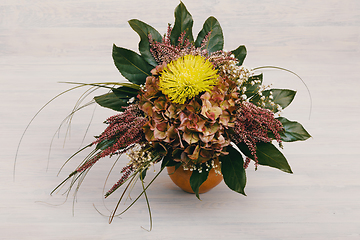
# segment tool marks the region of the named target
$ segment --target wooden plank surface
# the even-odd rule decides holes
[[[88,123],[93,120],[83,143],[89,142],[104,129],[103,121],[113,113],[108,110],[90,107],[74,117],[70,133],[66,136],[66,126],[55,136],[49,157],[50,142],[63,118],[67,116],[82,91],[74,91],[53,102],[41,112],[27,131],[19,150],[14,181],[12,176],[17,145],[26,126],[38,109],[54,96],[70,86],[60,81],[88,82],[109,81],[124,81],[112,63],[111,50],[113,44],[136,50],[139,36],[126,24],[129,19],[137,18],[165,33],[167,23],[173,23],[173,10],[180,1],[114,1],[80,0],[76,1],[0,0],[0,7],[0,203],[0,239],[253,239],[360,239],[360,156],[359,152],[360,84],[360,2],[355,0],[273,1],[269,0],[251,1],[221,0],[183,1],[195,20],[194,31],[195,36],[210,14],[219,20],[225,34],[225,49],[232,50],[243,44],[247,46],[248,54],[244,64],[250,67],[269,65],[281,66],[292,70],[301,75],[311,91],[312,107],[310,120],[310,99],[305,87],[296,77],[280,71],[264,71],[266,83],[274,83],[274,87],[281,87],[299,90],[294,103],[284,112],[284,116],[302,123],[314,137],[306,142],[285,144],[284,152],[295,174],[289,175],[274,169],[260,167],[256,173],[251,165],[248,170],[247,197],[232,192],[222,183],[212,191],[202,195],[202,201],[177,189],[164,172],[148,190],[155,228],[150,233],[142,229],[150,227],[145,200],[140,200],[132,209],[109,225],[106,217],[98,213],[95,208],[106,216],[114,208],[118,195],[103,202],[102,195],[106,175],[114,159],[102,161],[89,173],[77,196],[77,202],[73,205],[73,195],[62,195],[64,189],[50,198],[49,192],[77,166],[82,156],[65,167],[57,178],[58,171],[66,159],[81,146]],[[116,177],[114,173],[105,187],[109,188]],[[125,157],[119,160],[119,167],[127,162]],[[141,189],[136,187],[133,196]]]

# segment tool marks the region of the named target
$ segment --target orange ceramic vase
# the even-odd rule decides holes
[[[185,170],[180,166],[175,172],[175,167],[173,166],[171,167],[167,167],[167,170],[170,177],[173,182],[179,187],[186,192],[190,193],[194,193],[190,185],[190,178],[192,173],[193,172],[189,170]],[[203,193],[207,192],[216,186],[221,182],[223,178],[222,175],[215,173],[215,169],[211,169],[208,176],[207,180],[199,187],[199,193]]]

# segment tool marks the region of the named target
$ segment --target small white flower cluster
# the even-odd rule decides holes
[[[249,100],[246,94],[245,94],[247,90],[246,86],[242,85],[240,86],[238,86],[238,88],[241,94],[242,94],[241,97],[244,100]],[[254,86],[256,84],[260,84],[261,82],[261,80],[259,79],[255,79],[250,82],[251,86]],[[262,94],[262,92],[264,89],[259,87],[258,93]],[[251,75],[249,76],[253,76],[253,72],[250,70],[251,71]],[[248,80],[246,78],[246,80],[244,82]]]
[[[238,69],[239,73],[239,79],[237,81],[237,85],[240,86],[250,78],[250,77],[254,75],[254,72],[250,69],[244,66],[238,66],[239,70]]]
[[[135,97],[131,97],[127,102],[128,104],[132,104],[135,100]]]
[[[152,163],[151,161],[153,158],[150,151],[147,151],[144,147],[146,146],[136,143],[133,147],[126,152],[127,157],[131,160],[130,161],[128,165],[130,165],[132,164],[134,169],[142,170],[145,166],[152,165]]]
[[[264,96],[262,92],[266,89],[270,87],[271,86],[261,86],[257,94],[260,96],[260,101],[257,102],[257,105],[261,107],[265,107],[268,103],[275,111],[275,108],[278,112],[278,115],[280,115],[280,113],[283,109],[282,108],[279,104],[275,103],[274,100],[273,92],[271,91],[270,91],[268,96]]]
[[[228,78],[233,81],[236,82],[239,87],[245,82],[254,74],[252,70],[242,65],[240,67],[238,64],[239,62],[235,60],[229,60],[219,66],[219,70]],[[232,54],[231,57],[235,57]]]
[[[256,84],[262,83],[261,82],[261,80],[259,79],[254,79],[256,80],[252,80],[250,83],[252,86]]]
[[[211,160],[209,164],[209,161],[199,165],[193,165],[190,167],[186,167],[188,166],[183,165],[183,168],[184,170],[197,171],[200,173],[202,173],[203,170],[207,171],[211,171],[209,170],[214,169],[216,174],[221,175],[222,175],[221,171],[220,164],[216,164],[214,160]]]
[[[267,86],[261,85],[258,90],[257,94],[260,98],[260,101],[258,101],[258,105],[262,107],[265,107],[266,103],[266,101],[267,99],[269,103],[273,106],[274,102],[272,101],[273,97],[273,94],[270,90],[269,96],[267,97],[263,95],[263,91],[270,87],[271,86]]]

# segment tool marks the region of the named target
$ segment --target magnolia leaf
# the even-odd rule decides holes
[[[241,143],[237,143],[236,145],[244,155],[252,159],[253,159],[253,157],[249,149],[245,143],[243,142],[239,142]]]
[[[284,128],[284,132],[280,132],[281,140],[285,142],[302,141],[303,141],[311,137],[311,136],[304,128],[301,124],[295,121],[291,121],[283,117],[280,117],[276,119],[279,120],[282,124]]]
[[[158,65],[158,64],[152,55],[150,51],[149,35],[151,35],[151,38],[157,42],[161,42],[162,41],[162,37],[158,31],[156,30],[151,26],[141,21],[136,19],[133,19],[128,21],[132,29],[137,32],[141,40],[140,39],[139,46],[139,51],[144,60],[146,60],[150,65],[154,66],[154,67]]]
[[[279,104],[282,108],[283,109],[287,107],[293,100],[296,94],[296,91],[288,89],[269,89],[271,90],[266,90],[273,93],[273,101],[275,104]]]
[[[277,105],[280,105],[282,109],[286,108],[293,100],[296,94],[296,91],[288,89],[270,89],[262,92],[262,96],[266,97],[265,98],[265,104],[264,108],[268,109],[275,113],[279,111]],[[257,95],[251,99],[250,102],[255,103],[260,101],[261,96]],[[272,99],[269,99],[270,93],[271,91],[272,95]],[[276,103],[272,105],[271,102]]]
[[[209,171],[202,171],[201,174],[198,170],[194,170],[190,178],[190,185],[196,196],[200,201],[199,192],[199,188],[202,184],[202,183],[206,181],[208,177]]]
[[[245,87],[246,87],[245,95],[249,98],[253,97],[254,95],[258,93],[259,90],[263,80],[263,74],[259,74],[261,75],[255,75],[251,77],[248,78],[247,82],[242,85]]]
[[[240,46],[236,49],[232,51],[231,51],[238,60],[239,61],[238,65],[242,65],[247,54],[246,46],[242,45]]]
[[[185,38],[183,39],[187,39],[191,42],[193,42],[192,28],[193,24],[193,19],[191,15],[187,10],[185,6],[181,1],[180,3],[176,8],[174,13],[175,17],[175,21],[174,26],[171,32],[170,38],[171,42],[173,45],[177,45],[180,35],[185,32]]]
[[[148,168],[144,169],[143,169],[140,174],[140,176],[139,174],[140,180],[144,180],[145,179]]]
[[[121,86],[117,88],[112,88],[113,93],[119,98],[125,99],[129,99],[138,95],[139,89],[135,89],[130,87],[125,86]]]
[[[242,157],[240,153],[234,148],[230,145],[226,150],[230,153],[227,155],[220,156],[221,166],[221,171],[223,175],[224,181],[227,186],[234,191],[242,194],[245,195],[244,189],[246,184],[246,175],[244,167],[244,162]]]
[[[292,173],[292,171],[286,159],[282,153],[271,143],[260,142],[256,144],[256,153],[258,160],[258,164],[267,166],[279,169],[280,170],[288,173]],[[246,144],[242,142],[243,143],[236,144],[236,146],[240,149],[243,154],[252,159],[254,159],[254,158],[251,153]]]
[[[209,54],[223,49],[224,41],[224,39],[222,29],[219,23],[216,18],[212,17],[209,17],[205,22],[202,29],[199,33],[195,42],[195,47],[200,47],[206,35],[210,32],[210,33],[206,46],[206,48]]]
[[[113,52],[112,54],[115,65],[122,75],[131,82],[140,85],[145,83],[146,77],[151,75],[150,71],[154,68],[144,60],[141,56],[134,52],[130,50],[113,45]]]
[[[276,168],[280,170],[288,173],[292,173],[292,171],[286,159],[282,153],[271,143],[267,143],[261,142],[256,145],[257,151],[256,149],[256,153],[258,158],[258,162],[260,165],[264,165]]]
[[[109,108],[116,111],[123,112],[124,110],[124,108],[122,107],[128,106],[128,99],[126,98],[120,98],[113,93],[109,93],[94,97],[94,100],[101,106],[107,108]]]

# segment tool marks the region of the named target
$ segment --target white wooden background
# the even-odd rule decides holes
[[[183,0],[195,20],[194,31],[195,37],[208,16],[214,15],[222,25],[225,37],[225,49],[232,50],[242,44],[247,46],[248,56],[244,64],[250,67],[266,65],[280,66],[296,71],[306,82],[312,94],[312,112],[309,120],[310,100],[305,88],[297,78],[287,73],[276,71],[264,71],[266,84],[274,82],[274,86],[299,90],[294,102],[284,113],[287,118],[301,122],[314,137],[306,142],[284,144],[284,151],[293,170],[292,175],[262,166],[255,172],[252,164],[248,170],[247,197],[232,192],[223,183],[209,193],[201,195],[202,201],[177,189],[164,172],[148,190],[154,224],[152,232],[141,229],[149,227],[147,208],[143,199],[125,214],[109,225],[106,217],[97,212],[94,207],[106,216],[116,203],[119,193],[104,202],[102,196],[104,180],[114,159],[100,161],[87,177],[79,192],[74,208],[72,193],[65,203],[64,189],[50,198],[49,192],[76,167],[81,157],[74,159],[57,177],[57,173],[65,159],[80,147],[87,126],[95,109],[93,120],[84,144],[92,140],[92,136],[99,134],[106,126],[101,122],[114,112],[98,108],[90,107],[74,117],[65,145],[66,126],[55,139],[50,156],[48,156],[51,139],[61,121],[69,112],[82,91],[70,93],[53,102],[38,115],[25,136],[19,151],[14,182],[13,171],[16,148],[22,133],[31,118],[41,106],[54,96],[71,86],[57,82],[68,81],[92,83],[102,81],[124,81],[113,64],[111,56],[112,43],[136,50],[139,38],[126,22],[133,18],[141,19],[165,34],[167,23],[173,23],[173,10],[180,1],[108,0],[0,0],[0,214],[0,239],[239,239],[360,239],[360,179],[359,128],[360,108],[359,80],[360,70],[360,1],[354,0],[240,0]],[[116,169],[106,189],[116,180]],[[117,168],[126,163],[126,158],[122,158]],[[135,187],[133,198],[140,188]]]

